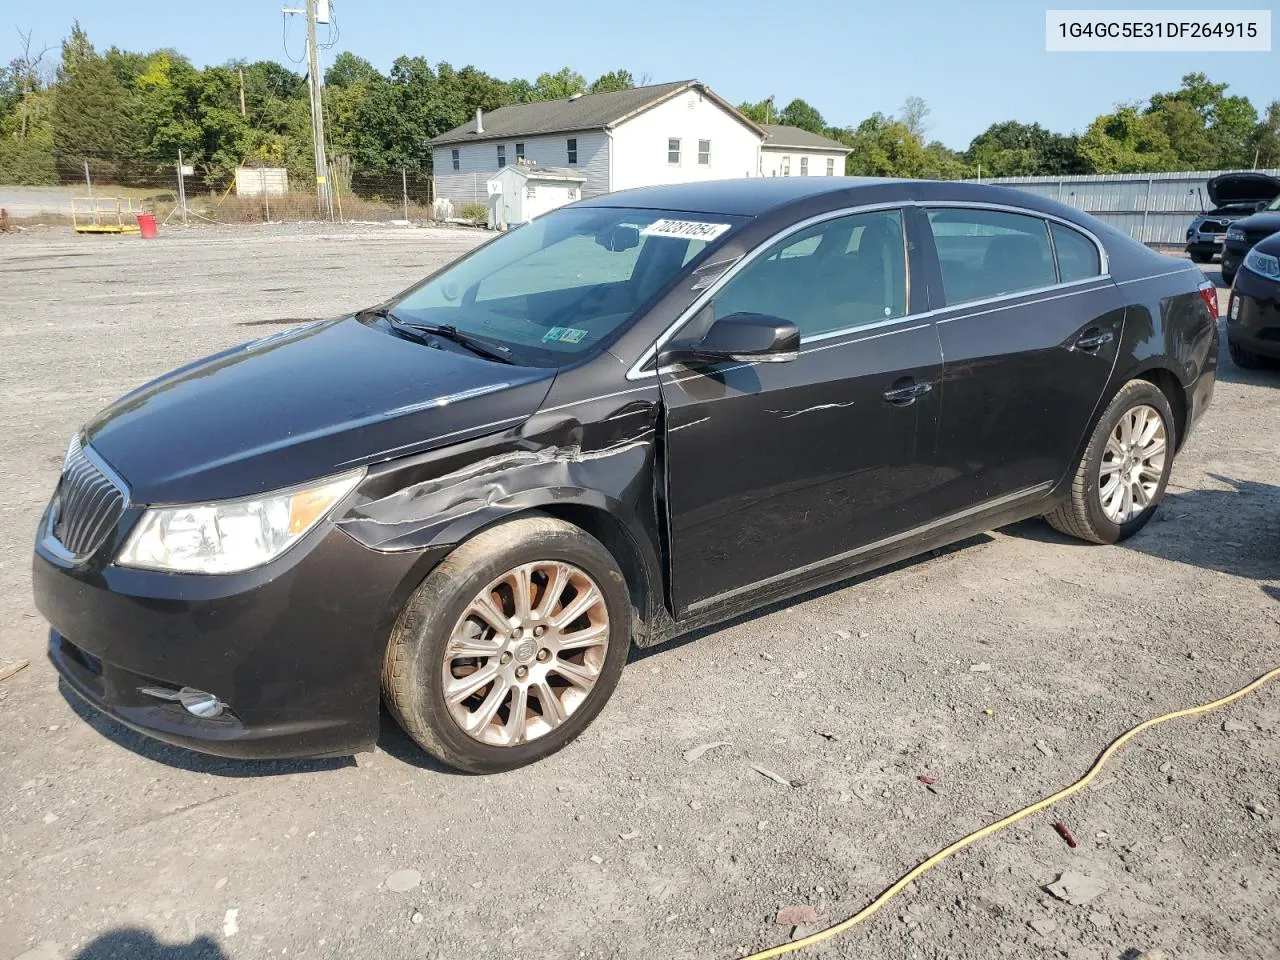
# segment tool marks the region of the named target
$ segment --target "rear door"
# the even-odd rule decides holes
[[[1104,255],[1096,241],[1076,227],[1032,213],[965,205],[932,205],[926,209],[945,305],[935,318],[944,359],[943,388],[945,403],[939,434],[939,462],[952,477],[938,492],[940,513],[1045,493],[1073,466],[1072,459],[1098,405],[1116,359],[1125,314],[1120,292],[1106,273]]]
[[[909,307],[902,211],[894,209],[835,217],[786,237],[751,261],[716,294],[709,309],[721,317],[736,312],[765,313],[795,322],[802,332],[801,355],[791,362],[727,363],[705,369],[678,365],[662,370],[672,586],[678,617],[742,593],[762,589],[867,544],[925,522],[932,515],[927,495],[938,478],[932,461],[939,410],[940,349],[932,321],[913,317]],[[709,312],[694,323],[710,323]]]

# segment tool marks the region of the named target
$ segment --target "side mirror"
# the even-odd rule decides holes
[[[621,224],[600,232],[595,237],[595,242],[599,245],[612,252],[620,252],[635,248],[640,242],[639,229],[632,225]]]
[[[701,340],[674,342],[662,355],[662,362],[679,362],[694,365],[705,365],[728,361],[750,361],[783,362],[797,359],[800,345],[800,331],[792,322],[768,315],[749,313],[737,313],[715,320]]]

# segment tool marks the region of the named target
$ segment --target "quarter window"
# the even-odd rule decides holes
[[[824,222],[785,238],[747,265],[715,298],[715,314],[719,317],[742,311],[775,316],[795,323],[805,338],[903,316],[906,312],[906,269],[901,211],[891,210],[857,214]]]
[[[708,140],[699,140],[698,151],[698,163],[701,165],[710,165],[710,160],[711,142]]]
[[[983,209],[946,208],[927,211],[941,270],[947,304],[963,303],[1055,285],[1057,279],[1046,221],[1038,217]]]
[[[578,144],[576,138],[569,138],[567,141],[567,163],[572,165],[578,163]]]
[[[497,145],[496,149],[497,161],[497,166],[502,169],[506,164],[506,156],[505,145]]]
[[[452,169],[456,171],[460,170],[460,153],[459,149],[452,149],[451,153]]]
[[[1060,281],[1066,283],[1101,275],[1101,266],[1099,252],[1094,242],[1076,230],[1051,221],[1050,226],[1056,254]]]
[[[668,141],[668,162],[672,165],[679,165],[681,161],[681,140],[677,138],[670,138]]]

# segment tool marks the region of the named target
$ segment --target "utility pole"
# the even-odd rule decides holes
[[[240,115],[245,118],[246,114],[243,68],[238,70],[239,78],[239,99]]]
[[[305,0],[305,9],[285,8],[283,13],[294,15],[305,14],[307,34],[307,55],[316,179],[317,204],[320,218],[333,220],[333,201],[326,156],[322,99],[322,81],[320,73],[316,29],[317,20],[328,22],[328,0]],[[324,13],[318,17],[318,7],[321,3]]]
[[[307,38],[313,136],[315,156],[317,199],[321,218],[332,219],[333,213],[331,192],[328,177],[323,121],[322,92],[318,51],[316,40],[316,0],[306,0]]]

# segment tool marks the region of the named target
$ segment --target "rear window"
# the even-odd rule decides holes
[[[1057,223],[1050,223],[1060,276],[1060,281],[1064,283],[1095,277],[1101,273],[1100,255],[1094,242],[1076,230]]]
[[[1046,222],[1039,217],[982,209],[947,208],[928,210],[928,217],[939,259],[947,303],[952,305],[1055,285],[1058,281]]]

